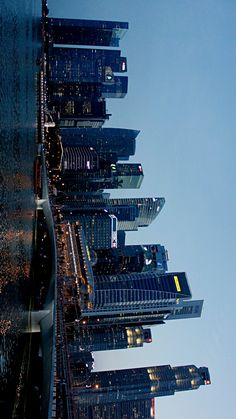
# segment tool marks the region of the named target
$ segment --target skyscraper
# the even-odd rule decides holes
[[[60,96],[53,96],[48,103],[48,109],[52,112],[59,117],[59,126],[63,128],[75,128],[73,127],[82,128],[98,128],[102,126],[109,117],[110,115],[106,113],[106,104],[105,99],[97,97],[98,98],[89,98],[77,96],[72,97]]]
[[[99,249],[96,253],[97,257],[97,261],[93,268],[94,273],[97,275],[108,275],[120,273],[122,274],[134,272],[141,272],[153,270],[159,273],[163,273],[167,271],[167,253],[164,247],[159,244],[147,245],[127,245],[123,247],[114,249]]]
[[[62,128],[60,131],[63,147],[75,147],[86,146],[91,147],[96,150],[99,156],[109,159],[109,155],[116,155],[116,160],[128,160],[130,156],[135,154],[136,142],[136,138],[140,131],[130,129],[112,128],[94,128],[93,130],[89,129]]]
[[[81,215],[76,223],[72,223],[71,226],[74,230],[77,236],[77,230],[82,227],[84,234],[86,238],[87,246],[92,249],[106,248],[115,247],[117,246],[117,220],[115,216],[104,213],[105,214],[87,215]]]
[[[72,352],[88,350],[86,351],[101,351],[132,348],[140,347],[144,345],[144,343],[150,343],[152,340],[151,333],[151,329],[144,329],[140,326],[132,327],[118,326],[114,325],[112,326],[108,326],[97,328],[91,329],[87,329],[80,327],[75,327],[75,331],[73,340],[71,340],[69,346]]]
[[[72,193],[75,192],[82,192],[97,191],[105,189],[116,189],[120,188],[125,189],[135,189],[140,188],[144,176],[142,166],[140,163],[113,163],[110,161],[99,158],[99,167],[95,170],[91,170],[90,164],[85,171],[76,164],[81,160],[75,156],[80,153],[79,149],[74,148],[74,151],[71,147],[70,152],[71,156],[74,155],[74,167],[69,169],[68,170],[65,164],[62,168],[61,176],[62,182],[57,186],[59,190]]]
[[[172,367],[168,364],[163,366],[152,366],[145,368],[138,368],[108,371],[93,372],[90,377],[89,382],[85,384],[74,388],[74,398],[77,403],[83,405],[95,405],[105,403],[109,403],[122,401],[152,399],[150,398],[170,395],[174,395],[176,392],[197,389],[202,385],[206,385],[211,383],[208,368],[204,367],[197,368],[195,365]]]
[[[134,231],[141,227],[149,226],[161,211],[165,203],[165,199],[156,197],[152,198],[121,198],[105,199],[100,196],[95,196],[86,198],[84,197],[76,196],[76,200],[64,199],[60,201],[63,205],[62,210],[65,217],[75,220],[78,214],[86,210],[93,210],[106,209],[108,213],[116,215],[118,222],[118,230],[127,231]]]
[[[74,19],[58,18],[49,18],[48,21],[50,37],[54,44],[86,45],[107,46],[111,46],[118,47],[120,39],[122,39],[128,29],[128,23],[126,22],[107,21]]]
[[[114,83],[114,73],[122,73],[127,71],[127,65],[126,58],[121,56],[121,51],[117,50],[99,49],[71,48],[67,48],[53,47],[50,52],[49,61],[49,80],[56,81],[61,81],[87,83]]]
[[[87,406],[83,405],[77,407],[78,411],[79,419],[128,419],[153,419],[155,416],[155,405],[153,397],[152,399],[121,401],[123,402],[117,402]]]
[[[106,311],[104,312],[119,310],[124,312],[132,308],[133,310],[141,308],[156,308],[157,305],[162,305],[162,303],[172,303],[179,299],[187,299],[191,298],[191,293],[185,272],[180,272],[160,274],[154,271],[150,271],[148,272],[132,273],[109,275],[103,275],[95,276],[94,282],[95,294],[94,313]]]

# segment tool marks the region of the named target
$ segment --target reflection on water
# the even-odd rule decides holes
[[[0,5],[1,24],[0,41],[1,46],[0,53],[1,72],[0,97],[0,394],[3,389],[11,372],[12,362],[17,346],[19,337],[25,328],[27,320],[26,311],[29,303],[30,287],[30,269],[33,239],[33,223],[35,207],[33,189],[33,160],[36,150],[37,122],[37,105],[36,101],[37,71],[36,60],[40,53],[41,46],[39,41],[41,8],[41,1],[31,0],[1,0]]]

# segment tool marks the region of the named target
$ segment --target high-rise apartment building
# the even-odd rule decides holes
[[[104,403],[121,402],[121,401],[150,399],[154,397],[166,396],[175,394],[175,392],[197,389],[202,385],[207,385],[211,383],[208,368],[204,367],[197,368],[195,365],[172,367],[168,364],[163,366],[152,366],[145,368],[138,368],[108,371],[92,372],[88,383],[74,388],[74,398],[77,403],[83,405],[98,405]]]
[[[51,39],[54,44],[86,45],[107,46],[119,47],[119,40],[123,38],[128,29],[128,23],[126,22],[91,20],[56,18],[49,18],[48,21],[49,31]]]
[[[122,274],[134,272],[143,272],[153,270],[159,273],[164,273],[168,270],[167,265],[167,253],[163,245],[157,244],[148,245],[127,245],[126,246],[114,249],[99,249],[96,253],[97,259],[96,263],[93,267],[94,274],[99,275],[108,275],[120,273]]]

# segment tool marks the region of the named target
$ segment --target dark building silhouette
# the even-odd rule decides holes
[[[120,39],[122,39],[128,29],[128,23],[126,22],[107,21],[74,19],[58,18],[49,18],[48,21],[50,36],[54,44],[86,45],[107,46],[111,46],[118,47]]]
[[[120,188],[125,189],[135,189],[140,188],[144,175],[142,165],[139,163],[116,163],[99,158],[99,168],[96,170],[91,170],[90,165],[86,171],[78,166],[76,166],[76,161],[80,160],[75,156],[81,152],[75,148],[73,151],[74,157],[74,169],[67,169],[65,163],[62,167],[61,177],[62,181],[57,185],[58,189],[66,193],[81,192],[97,191],[105,189],[116,189]]]
[[[187,279],[186,274],[182,272],[160,274],[154,271],[148,271],[150,272],[131,273],[110,275],[101,275],[95,276],[94,280],[95,294],[94,313],[102,311],[114,311],[115,309],[123,311],[131,309],[135,310],[141,307],[146,308],[155,308],[157,304],[161,304],[163,302],[167,302],[171,303],[176,301],[176,299],[187,299],[191,298],[191,293]]]
[[[121,307],[118,309],[109,311],[99,310],[89,312],[84,310],[82,314],[83,320],[81,324],[84,328],[93,327],[97,327],[113,325],[117,325],[134,326],[138,325],[147,326],[164,324],[168,320],[196,318],[200,317],[202,312],[203,300],[196,300],[188,301],[178,300],[174,302],[161,301],[155,305],[153,303],[151,307],[145,307],[141,306],[138,308],[130,308],[125,310]]]
[[[77,237],[78,235],[77,229],[78,230],[82,227],[86,240],[88,248],[94,249],[116,247],[117,245],[117,220],[115,216],[104,213],[103,214],[89,215],[81,215],[76,223],[72,223],[71,226],[75,230]]]
[[[60,132],[63,148],[70,147],[76,147],[87,146],[93,148],[98,154],[98,155],[104,159],[110,160],[112,157],[112,162],[116,162],[119,160],[128,160],[130,156],[135,155],[136,142],[136,138],[140,132],[136,130],[116,128],[94,128],[93,130],[84,128],[85,129],[62,128]]]
[[[53,47],[50,52],[49,59],[49,80],[53,81],[68,82],[93,83],[106,83],[104,84],[114,83],[114,73],[122,73],[127,71],[127,65],[126,58],[121,56],[121,51],[117,50],[99,49],[71,48],[67,48]]]
[[[93,372],[90,377],[89,381],[86,386],[82,385],[74,388],[74,398],[78,405],[97,405],[105,403],[120,402],[131,400],[139,400],[150,399],[154,397],[166,396],[175,394],[175,392],[197,389],[202,385],[206,385],[211,383],[208,368],[204,367],[197,368],[195,365],[191,365],[175,367],[168,365],[162,366],[152,366],[145,368],[138,368],[108,371]]]
[[[116,402],[104,404],[99,404],[92,406],[78,406],[78,411],[79,419],[119,419],[123,418],[128,419],[153,419],[155,416],[155,403],[154,399],[147,399],[143,400],[132,400],[120,402],[116,403]]]
[[[126,246],[114,249],[100,249],[96,251],[97,259],[96,263],[93,267],[94,274],[99,275],[108,275],[120,273],[122,274],[134,272],[143,272],[153,270],[159,273],[164,273],[168,270],[167,265],[167,253],[164,247],[159,244],[146,245],[126,245]]]
[[[117,326],[110,326],[104,327],[91,329],[87,329],[80,327],[75,327],[75,333],[73,341],[70,342],[70,347],[72,352],[88,350],[86,351],[101,351],[132,348],[144,346],[144,343],[150,343],[152,340],[151,333],[151,329],[144,329],[140,326],[133,327]]]
[[[118,222],[118,230],[125,231],[133,231],[138,230],[139,227],[145,227],[150,225],[161,211],[165,203],[165,199],[156,197],[154,198],[104,198],[100,195],[88,196],[88,197],[76,195],[74,200],[61,197],[60,202],[62,205],[62,210],[64,217],[72,220],[76,220],[78,214],[93,210],[95,211],[107,209],[108,213],[116,215]],[[124,239],[120,244],[124,244]]]
[[[48,103],[48,108],[58,119],[58,123],[61,128],[97,128],[101,127],[110,116],[106,111],[106,104],[105,99],[101,98],[89,98],[78,96],[73,97],[59,96],[54,96]]]

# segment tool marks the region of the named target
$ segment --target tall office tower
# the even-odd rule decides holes
[[[71,352],[82,351],[101,351],[121,349],[141,347],[146,343],[152,342],[151,331],[150,329],[144,329],[140,326],[133,327],[117,326],[111,326],[91,329],[87,329],[80,327],[75,327],[75,332],[73,341],[70,341],[69,347]]]
[[[203,300],[186,301],[178,300],[176,302],[158,301],[155,306],[145,308],[141,305],[138,309],[136,307],[123,310],[121,307],[107,312],[102,310],[100,312],[96,307],[96,313],[94,310],[82,312],[83,321],[81,322],[81,326],[86,328],[116,325],[133,326],[147,326],[164,324],[168,320],[196,318],[200,317],[202,312]]]
[[[202,385],[206,385],[211,383],[208,368],[204,367],[197,368],[195,365],[172,367],[168,364],[163,366],[152,366],[145,368],[136,368],[110,371],[92,372],[88,383],[73,388],[74,398],[75,402],[82,405],[93,405],[123,401],[134,400],[141,400],[170,395],[174,395],[176,392],[197,389]]]
[[[74,127],[81,128],[98,128],[102,126],[109,117],[110,115],[106,113],[106,104],[105,99],[101,98],[89,98],[76,96],[74,97],[57,96],[48,101],[48,109],[56,115],[58,115],[59,126],[62,128]]]
[[[67,128],[62,128],[60,131],[63,147],[71,147],[88,146],[93,148],[99,155],[105,159],[109,159],[109,155],[117,155],[116,160],[128,160],[130,156],[135,154],[136,138],[140,132],[136,130],[115,128],[94,128],[93,130],[84,128],[85,129]]]
[[[64,82],[52,81],[48,81],[48,100],[50,104],[52,104],[60,100],[81,100],[81,98],[95,100],[97,100],[102,97],[102,83],[86,83],[74,82],[74,83],[63,81]]]
[[[120,39],[122,39],[128,29],[128,23],[126,22],[107,21],[74,19],[58,18],[48,18],[48,24],[50,36],[54,44],[86,45],[107,46],[111,46],[118,47]]]
[[[89,166],[85,172],[77,166],[76,168],[76,159],[74,159],[75,165],[74,169],[67,169],[65,165],[64,166],[61,175],[62,181],[61,185],[58,185],[58,189],[66,191],[67,193],[80,192],[84,192],[97,191],[105,189],[116,189],[120,188],[125,189],[140,188],[144,176],[143,172],[142,165],[138,163],[120,163],[114,164],[107,160],[99,159],[99,169],[93,171]],[[75,149],[73,153],[77,153]]]
[[[128,76],[114,76],[110,81],[106,83],[98,82],[77,82],[50,80],[48,82],[48,89],[49,99],[50,103],[54,101],[61,96],[65,96],[65,98],[75,99],[81,96],[81,97],[94,99],[103,98],[124,98],[127,93],[128,89]]]
[[[82,227],[86,240],[87,244],[89,248],[94,249],[116,247],[117,245],[117,220],[115,216],[104,213],[105,214],[87,215],[82,215],[79,217],[77,222],[72,224],[72,227],[77,235],[77,229]]]
[[[160,212],[165,204],[165,200],[163,197],[159,198],[158,197],[152,198],[118,198],[108,199],[101,196],[78,196],[77,194],[76,199],[61,199],[59,203],[64,204],[62,210],[65,217],[76,220],[77,214],[89,210],[94,209],[94,211],[105,209],[111,214],[117,215],[118,223],[118,230],[123,231],[133,231],[138,230],[139,227],[145,227],[150,225]]]
[[[128,77],[115,74],[127,72],[127,65],[126,58],[120,56],[121,52],[117,50],[85,49],[75,48],[53,48],[50,53],[49,58],[48,74],[49,84],[49,93],[50,103],[54,102],[59,93],[66,97],[68,96],[68,89],[74,91],[74,97],[81,93],[81,89],[85,91],[82,97],[87,98],[95,97],[96,99],[101,98],[121,98],[126,95],[128,88]],[[63,93],[61,87],[64,86]],[[76,93],[79,89],[80,93]]]
[[[103,404],[99,404],[91,406],[87,406],[83,405],[78,407],[78,413],[79,419],[125,419],[153,419],[155,416],[155,402],[154,398],[150,399],[131,400],[127,401],[109,403]]]
[[[63,147],[63,152],[61,162],[61,169],[64,174],[66,179],[66,172],[70,177],[70,173],[76,171],[94,171],[100,169],[100,161],[98,153],[92,148],[87,146],[73,147],[67,146],[69,147]]]
[[[114,73],[122,73],[127,71],[127,62],[125,57],[121,57],[121,51],[117,50],[73,48],[65,48],[55,47],[51,49],[49,57],[49,80],[55,81],[68,82],[93,83],[114,83]]]
[[[103,311],[108,312],[118,310],[125,312],[131,308],[134,310],[141,307],[146,308],[155,308],[159,304],[169,302],[167,303],[172,303],[179,299],[183,299],[183,300],[191,298],[191,293],[185,272],[159,274],[153,270],[148,272],[132,273],[109,275],[99,275],[94,277],[95,297],[94,307],[93,310],[95,316],[97,312]]]
[[[168,270],[167,263],[168,257],[164,246],[157,244],[129,245],[119,248],[113,249],[100,249],[96,251],[97,258],[96,263],[93,267],[94,274],[99,275],[123,274],[127,273],[136,272],[155,271],[158,273],[164,273]]]

